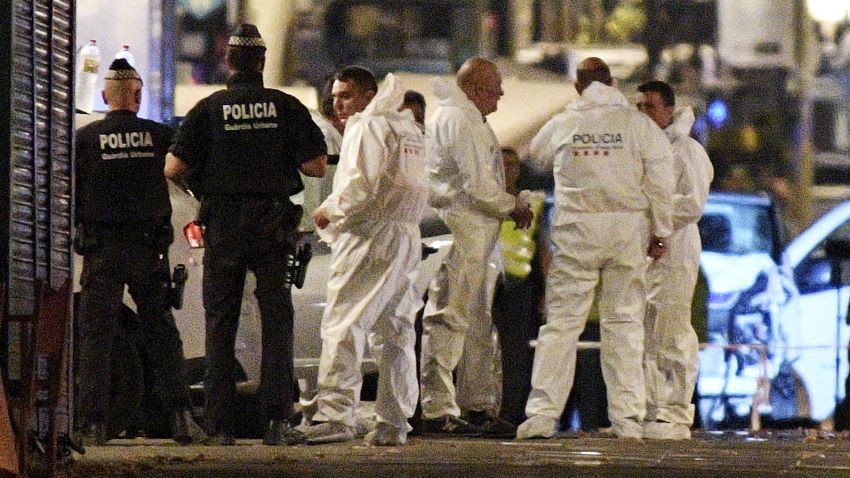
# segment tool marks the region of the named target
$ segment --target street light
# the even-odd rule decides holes
[[[818,22],[833,23],[837,23],[844,19],[850,9],[850,0],[807,0],[807,7],[812,19]]]
[[[821,51],[824,56],[831,59],[838,54],[835,35],[836,31],[836,25],[847,18],[850,13],[850,0],[806,0],[807,9],[810,16],[819,26],[822,40]]]
[[[837,23],[844,19],[850,12],[850,0],[807,0],[807,5],[809,13],[814,21],[827,23]]]

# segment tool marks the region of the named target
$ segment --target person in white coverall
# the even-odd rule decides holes
[[[311,211],[318,207],[324,199],[330,195],[332,188],[332,183],[336,168],[336,163],[340,150],[344,125],[338,119],[333,109],[333,98],[331,93],[332,85],[334,80],[333,75],[328,75],[319,96],[319,111],[310,110],[311,118],[320,129],[324,137],[329,157],[329,161],[327,174],[322,178],[311,178],[302,174],[302,182],[304,183],[303,204],[304,211]],[[313,231],[315,226],[310,216],[305,213],[298,230],[305,231]]]
[[[499,261],[497,243],[501,222],[510,217],[521,227],[529,227],[532,214],[524,200],[506,192],[501,148],[485,116],[496,111],[498,101],[503,94],[500,75],[495,65],[485,59],[473,58],[464,63],[458,72],[456,85],[439,79],[434,82],[434,92],[438,99],[438,108],[426,127],[434,153],[430,170],[431,202],[451,231],[453,243],[444,264],[429,289],[429,297],[423,317],[421,376],[422,433],[480,434],[492,427],[507,425],[492,413],[497,401],[491,309]],[[463,355],[463,368],[458,374],[457,394],[453,380],[453,373]],[[471,424],[460,418],[462,409],[479,422]]]
[[[691,304],[698,276],[701,244],[697,223],[703,213],[713,175],[713,167],[703,147],[689,135],[694,122],[694,115],[691,107],[675,109],[675,98],[671,87],[663,81],[648,81],[638,87],[637,107],[663,129],[672,144],[674,159],[672,171],[676,184],[673,196],[673,232],[667,242],[668,253],[651,264],[648,271],[648,305],[645,320],[645,344],[644,367],[646,379],[647,411],[643,429],[645,438],[660,439],[689,439],[694,416],[694,407],[691,403],[698,372],[698,339],[691,322]]]
[[[540,328],[532,373],[532,388],[526,407],[527,420],[517,429],[517,439],[552,436],[568,397],[574,377],[577,341],[585,325],[599,279],[601,284],[599,301],[602,369],[608,393],[608,412],[614,434],[623,438],[641,438],[645,406],[644,378],[642,364],[644,332],[643,322],[646,299],[645,277],[648,253],[657,258],[663,254],[667,236],[671,235],[672,154],[670,143],[659,128],[646,116],[630,108],[626,99],[612,84],[609,68],[600,58],[590,57],[579,65],[576,88],[581,96],[546,124],[531,142],[531,156],[543,170],[555,170],[555,210],[551,228],[554,256],[547,280],[546,324]]]
[[[313,218],[324,239],[330,239],[332,251],[326,305],[321,325],[322,347],[318,377],[319,386],[318,409],[312,420],[320,423],[304,429],[309,443],[322,443],[348,440],[356,435],[356,413],[362,382],[361,365],[367,334],[374,329],[381,337],[382,350],[376,406],[377,428],[366,435],[366,442],[375,445],[403,445],[411,428],[406,421],[414,414],[418,396],[416,373],[414,319],[422,300],[412,292],[420,260],[421,249],[419,223],[427,207],[428,193],[424,138],[408,111],[398,112],[404,92],[396,78],[390,74],[378,91],[372,73],[360,67],[345,67],[337,73],[333,88],[336,112],[346,126],[332,193],[314,213]]]

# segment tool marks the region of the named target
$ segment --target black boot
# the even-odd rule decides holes
[[[512,438],[516,436],[517,426],[507,421],[500,417],[485,411],[469,411],[465,417],[466,420],[473,425],[480,427],[483,432],[483,437],[492,438]]]
[[[88,425],[78,436],[77,443],[84,447],[89,446],[102,446],[107,444],[110,439],[107,425],[104,423],[96,422]]]
[[[175,411],[172,427],[173,439],[180,445],[187,445],[193,443],[201,443],[205,441],[207,437],[201,427],[195,421],[190,410],[186,409]]]
[[[294,445],[306,442],[306,437],[303,433],[292,428],[288,420],[283,420],[271,419],[262,442],[267,445]]]

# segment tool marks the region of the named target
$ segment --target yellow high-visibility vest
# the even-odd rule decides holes
[[[517,229],[514,220],[504,220],[501,225],[500,236],[501,253],[506,274],[519,279],[525,279],[530,273],[532,269],[532,263],[536,250],[535,234],[540,223],[540,217],[544,210],[545,198],[544,193],[532,193],[529,197],[529,205],[534,215],[531,224],[528,229]]]

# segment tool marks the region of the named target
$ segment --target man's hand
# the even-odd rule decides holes
[[[654,235],[652,235],[650,239],[650,243],[647,251],[647,255],[654,260],[656,260],[663,256],[667,251],[666,238],[659,238]]]
[[[515,208],[510,215],[510,219],[514,221],[518,229],[525,229],[530,227],[533,217],[533,213],[523,196],[519,195],[516,200]]]
[[[327,170],[327,162],[328,158],[327,155],[323,155],[315,157],[311,160],[304,163],[299,166],[300,171],[307,176],[312,177],[325,177]]]
[[[325,210],[322,208],[318,208],[313,212],[312,217],[314,222],[319,229],[324,229],[329,225],[330,221],[327,217]]]

